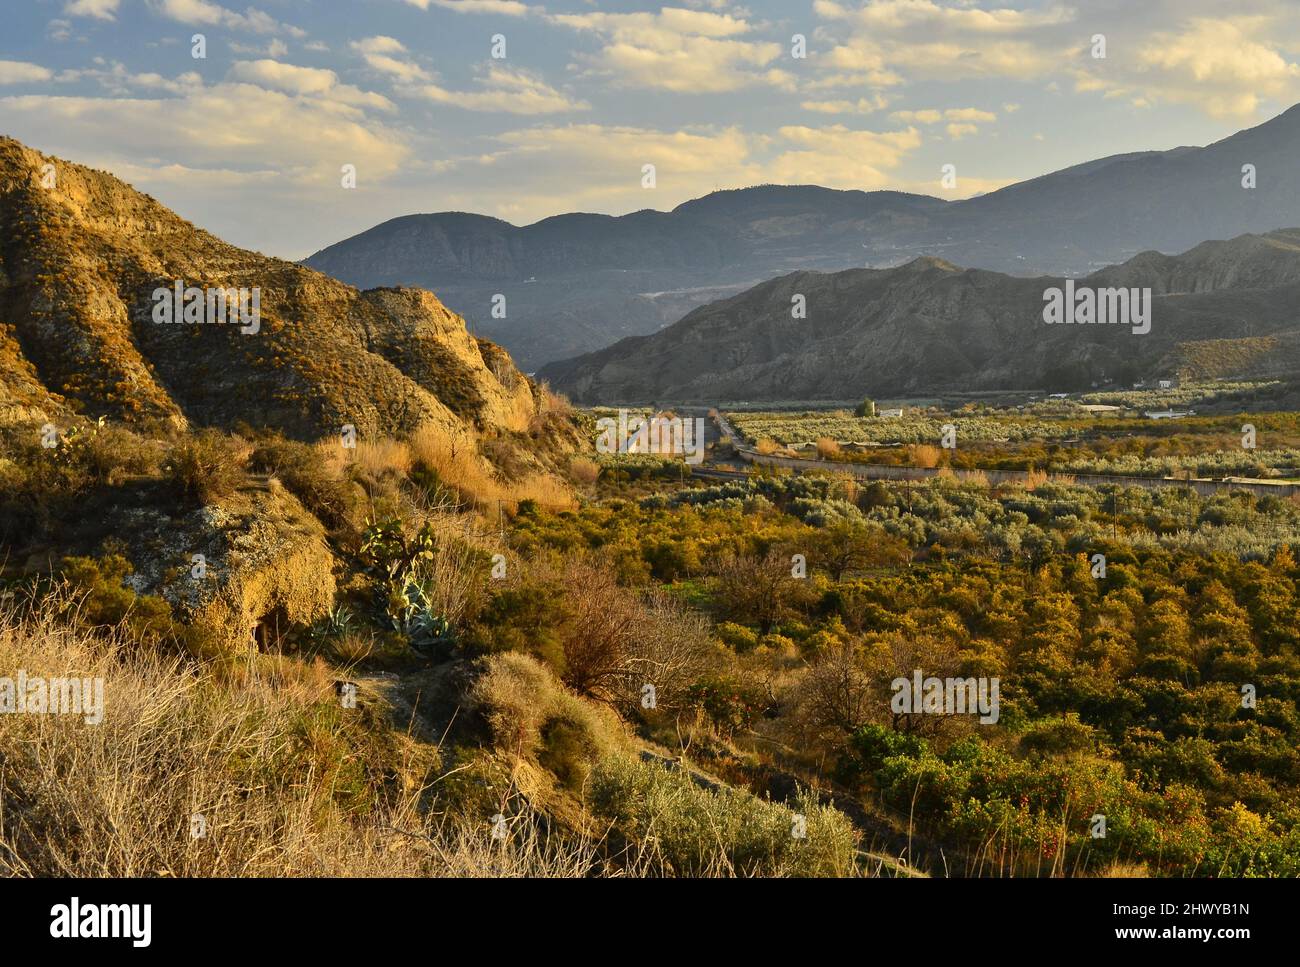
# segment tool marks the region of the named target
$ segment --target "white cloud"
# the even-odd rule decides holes
[[[245,82],[293,95],[327,97],[346,104],[392,111],[397,108],[388,98],[376,93],[363,91],[350,85],[339,84],[336,73],[330,69],[303,67],[267,59],[254,61],[237,61],[227,74],[231,80]]]
[[[61,74],[57,79],[71,81],[90,80],[95,82],[106,91],[114,95],[125,96],[137,91],[159,92],[183,94],[194,88],[202,86],[202,77],[196,72],[186,72],[174,78],[168,78],[155,72],[134,73],[120,62],[107,63],[96,57],[96,67],[69,72],[67,77]]]
[[[868,0],[856,9],[831,0],[814,0],[814,12],[836,26],[822,29],[822,35],[836,43],[816,64],[826,72],[821,82],[827,86],[885,85],[899,83],[901,78],[955,80],[972,77],[1033,78],[1062,68],[1062,53],[1068,50],[1071,32],[1077,32],[1074,11],[1060,4],[1037,11],[1006,8],[982,9],[962,0]]]
[[[907,123],[936,124],[942,121],[976,123],[984,123],[996,121],[997,117],[996,113],[974,108],[950,108],[946,109],[899,110],[891,113],[890,118]]]
[[[986,35],[1021,33],[1039,28],[1067,23],[1075,19],[1073,12],[1064,6],[1053,6],[1041,11],[1001,8],[985,10],[966,3],[948,4],[925,0],[868,0],[860,8],[852,9],[831,0],[814,0],[814,11],[826,19],[848,21],[875,31],[899,32],[906,30],[929,33],[958,31]]]
[[[333,70],[304,67],[264,59],[256,61],[237,61],[230,70],[229,75],[232,79],[246,81],[293,94],[324,94],[337,84],[337,76]]]
[[[599,53],[581,56],[579,61],[596,74],[612,76],[623,86],[667,90],[680,93],[725,92],[760,84],[791,90],[794,86],[793,74],[770,65],[784,52],[779,43],[737,39],[753,30],[747,20],[728,14],[665,7],[657,13],[615,13],[595,12],[551,15],[549,19],[554,23],[597,34],[603,43]]]
[[[873,189],[889,187],[891,182],[890,171],[900,164],[907,153],[921,144],[920,133],[912,127],[904,131],[880,133],[835,125],[828,127],[786,126],[777,130],[783,150],[764,167],[768,178],[778,183],[797,184],[814,184],[842,188]]]
[[[411,62],[393,55],[406,54],[406,48],[401,42],[391,37],[380,35],[353,42],[349,46],[359,53],[372,69],[394,77],[399,81],[406,83],[417,81],[428,81],[433,78],[426,70]]]
[[[435,84],[428,84],[405,91],[434,101],[473,111],[501,112],[528,115],[536,115],[591,109],[588,103],[571,99],[535,75],[526,71],[492,64],[478,82],[485,88],[481,91],[461,92],[447,90]]]
[[[50,80],[53,75],[50,70],[42,66],[27,62],[4,60],[0,60],[0,84],[13,84],[30,83]]]
[[[74,16],[84,16],[107,20],[113,20],[120,5],[120,0],[69,0],[64,7],[64,14]]]
[[[150,168],[178,165],[188,168],[281,172],[283,185],[335,182],[339,164],[354,163],[373,181],[395,174],[411,153],[405,136],[365,116],[363,109],[329,97],[296,96],[247,83],[225,82],[206,88],[199,83],[177,86],[184,92],[174,97],[104,97],[29,95],[0,98],[7,128],[15,136],[30,143],[55,144],[74,160],[102,153],[126,159],[151,159]]]
[[[150,6],[158,13],[177,22],[195,26],[213,26],[262,34],[271,34],[286,32],[294,36],[304,36],[304,30],[279,22],[267,14],[250,6],[243,15],[208,0],[150,0]]]
[[[801,108],[810,112],[828,114],[868,114],[888,107],[888,99],[878,94],[871,97],[862,97],[855,100],[806,100],[800,103]]]
[[[1075,84],[1076,92],[1103,91],[1108,96],[1128,97],[1138,107],[1160,100],[1197,105],[1213,117],[1247,119],[1257,116],[1263,99],[1272,98],[1290,104],[1300,95],[1300,65],[1289,58],[1281,26],[1268,17],[1245,17],[1234,20],[1223,18],[1194,18],[1174,30],[1157,32],[1139,46],[1129,68],[1105,71],[1083,59]]]
[[[511,16],[523,16],[529,12],[529,6],[517,0],[405,0],[405,2],[422,10],[427,10],[431,5],[461,13],[477,13],[500,14]]]

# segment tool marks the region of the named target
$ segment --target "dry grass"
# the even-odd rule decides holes
[[[547,382],[543,381],[537,385],[535,396],[539,415],[556,414],[566,417],[572,416],[574,412],[573,406],[566,396],[557,393],[552,390]]]
[[[781,450],[780,444],[770,438],[764,438],[758,440],[755,444],[755,450],[762,455],[771,455],[776,453]]]
[[[408,476],[413,466],[413,458],[411,449],[406,443],[386,438],[380,438],[375,440],[358,440],[355,451],[354,462],[357,469],[363,476],[376,481],[389,477],[398,478]]]
[[[941,449],[929,444],[909,445],[910,461],[913,466],[924,468],[933,468],[939,466],[943,455]]]
[[[837,441],[828,437],[819,437],[816,442],[816,449],[818,457],[822,459],[832,459],[840,454],[840,447]]]
[[[583,876],[604,868],[598,843],[580,838],[542,837],[526,816],[516,817],[505,840],[493,840],[488,820],[436,820],[418,808],[437,760],[436,751],[365,717],[365,709],[342,711],[328,668],[281,657],[202,667],[69,630],[49,617],[52,607],[32,615],[0,614],[0,665],[7,675],[102,677],[105,684],[104,721],[89,726],[80,715],[10,714],[0,717],[0,876]],[[204,816],[206,835],[192,836],[195,815]]]
[[[485,669],[473,688],[472,701],[485,716],[497,748],[525,758],[535,758],[542,746],[544,728],[551,723],[564,720],[581,736],[581,742],[593,759],[623,745],[617,717],[607,708],[600,708],[568,692],[547,668],[531,656],[508,652],[487,657]]]
[[[577,457],[570,461],[570,471],[575,481],[582,485],[588,486],[595,483],[599,476],[601,468],[596,462],[587,458]]]
[[[1050,476],[1046,471],[1036,470],[1031,470],[1027,472],[1022,484],[1025,490],[1030,491],[1034,491],[1039,487],[1044,485],[1049,481]]]
[[[437,474],[442,483],[456,491],[463,499],[485,510],[495,510],[499,503],[513,513],[522,500],[531,500],[548,509],[572,509],[577,506],[574,495],[563,481],[549,474],[534,473],[513,481],[504,481],[495,477],[473,441],[456,437],[443,427],[427,423],[410,437],[409,446],[414,462]]]

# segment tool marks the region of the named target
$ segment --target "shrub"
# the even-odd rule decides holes
[[[247,444],[242,440],[211,429],[203,429],[174,446],[169,456],[167,469],[173,483],[182,496],[205,505],[214,503],[233,494],[245,480],[245,467],[250,452]]]
[[[249,460],[254,471],[273,474],[311,512],[329,527],[340,527],[347,523],[355,501],[354,490],[342,473],[341,460],[332,455],[334,450],[343,450],[336,441],[322,445],[313,445],[273,437],[258,441]]]
[[[131,563],[121,555],[111,554],[99,559],[84,557],[63,558],[57,576],[71,592],[68,615],[75,626],[98,631],[117,631],[131,642],[156,646],[171,641],[185,641],[190,635],[189,630],[173,620],[171,606],[162,598],[150,595],[139,595],[124,583],[132,572]]]
[[[590,485],[595,483],[601,472],[600,466],[594,461],[587,458],[574,457],[570,463],[570,471],[574,480],[583,485]]]
[[[517,653],[503,653],[482,659],[479,676],[470,690],[471,703],[486,720],[494,745],[499,749],[559,769],[561,781],[574,778],[580,769],[579,760],[588,760],[611,751],[620,745],[618,727],[608,710],[599,710],[566,691],[550,670],[530,656]]]
[[[686,773],[623,757],[607,757],[599,762],[592,774],[589,796],[593,811],[614,821],[622,833],[652,855],[671,874],[694,876],[722,873],[739,876],[850,876],[855,873],[856,834],[847,818],[806,791],[799,791],[791,807],[760,800],[750,794],[725,787],[705,788]]]

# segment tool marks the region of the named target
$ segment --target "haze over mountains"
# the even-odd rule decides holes
[[[1122,382],[1179,370],[1189,349],[1206,340],[1240,341],[1294,332],[1300,295],[1300,229],[1203,244],[1176,258],[1151,251],[1077,281],[1077,286],[1151,288],[1150,332],[1138,333],[1129,325],[1046,325],[1044,290],[1065,283],[1061,278],[1020,278],[923,257],[895,269],[854,269],[835,273],[797,272],[770,281],[731,298],[703,306],[661,333],[627,339],[591,355],[547,366],[538,374],[578,402],[699,401],[844,399],[862,395],[896,397],[939,392],[1043,388],[1067,391],[1110,380]],[[795,318],[791,310],[797,295],[806,299],[806,318]],[[1218,354],[1254,363],[1269,352]]]
[[[412,215],[394,219],[313,254],[304,263],[358,286],[406,284],[432,288],[479,331],[507,347],[526,370],[607,345],[622,337],[653,332],[698,306],[794,271],[899,266],[918,256],[934,256],[959,265],[1023,276],[1080,276],[1148,250],[1175,254],[1202,242],[1300,225],[1300,111],[1300,105],[1267,122],[1211,145],[1117,155],[1068,168],[959,203],[898,192],[839,191],[812,186],[766,186],[714,193],[665,212],[646,210],[619,217],[584,214],[560,215],[522,228],[487,216],[459,213]],[[506,296],[506,319],[491,317],[492,298]],[[1243,188],[1243,165],[1253,165],[1255,188]]]

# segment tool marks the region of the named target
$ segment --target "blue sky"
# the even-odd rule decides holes
[[[916,191],[955,199],[1112,153],[1211,142],[1272,117],[1300,99],[1300,7],[1292,0],[1079,0],[1075,3],[956,0],[678,0],[674,5],[611,0],[257,0],[253,6],[209,0],[6,0],[0,50],[0,131],[50,153],[111,171],[232,243],[295,259],[392,216],[420,211],[471,210],[523,224],[560,212],[666,209],[711,190],[769,182]],[[344,164],[357,168],[356,190],[340,187]],[[940,184],[945,164],[957,167],[955,187]],[[656,166],[655,187],[642,187],[644,164]],[[205,36],[205,58],[191,55],[195,33]],[[806,57],[794,57],[795,34],[806,37]],[[1105,35],[1105,58],[1093,56],[1096,34]],[[494,38],[504,38],[504,57],[493,57]]]

